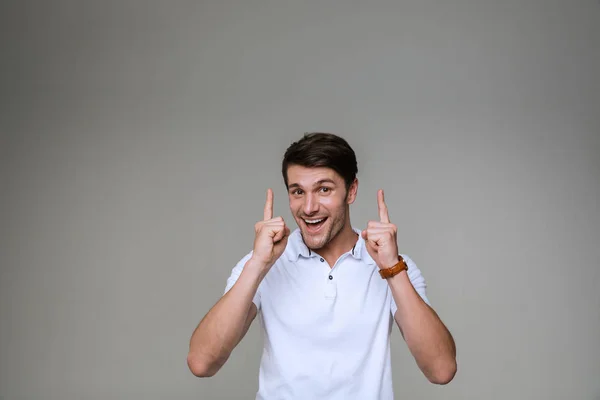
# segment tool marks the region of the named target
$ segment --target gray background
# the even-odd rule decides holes
[[[384,188],[391,218],[399,227],[399,248],[414,259],[428,281],[428,297],[456,338],[460,371],[448,387],[430,385],[418,370],[396,328],[393,339],[394,386],[399,399],[600,399],[600,208],[600,5],[598,1],[470,0],[336,1],[76,1],[1,2],[1,28],[0,365],[0,399],[251,399],[256,391],[261,338],[256,323],[222,370],[211,379],[195,379],[185,366],[188,340],[197,323],[221,295],[231,268],[252,246],[254,223],[261,217],[266,188],[275,189],[275,211],[292,223],[280,173],[280,159],[286,147],[307,131],[331,131],[347,137],[359,157],[359,197],[352,209],[354,227],[377,217],[376,189]]]

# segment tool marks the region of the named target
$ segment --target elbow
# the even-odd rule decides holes
[[[187,357],[187,364],[189,369],[193,375],[197,377],[204,378],[211,377],[215,375],[219,369],[212,363],[194,354],[189,353]]]
[[[445,385],[451,382],[456,374],[457,370],[457,364],[455,359],[445,362],[441,365],[437,366],[431,374],[429,374],[428,378],[431,383],[439,385]]]

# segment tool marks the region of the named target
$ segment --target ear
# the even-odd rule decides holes
[[[352,204],[355,200],[357,195],[358,185],[358,180],[356,177],[348,189],[347,198],[347,204]]]

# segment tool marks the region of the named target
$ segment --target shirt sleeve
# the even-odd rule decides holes
[[[232,270],[230,275],[227,280],[225,289],[223,294],[226,294],[234,285],[237,281],[242,272],[245,265],[252,255],[252,252],[250,252],[239,261]],[[260,310],[260,285],[253,299],[253,303],[257,306],[257,310]]]
[[[426,282],[419,269],[411,258],[406,255],[400,254],[405,261],[408,267],[407,271],[409,279],[416,291],[421,297],[425,303],[431,306],[426,294]],[[398,308],[392,295],[391,297],[391,308],[392,316],[394,316]]]

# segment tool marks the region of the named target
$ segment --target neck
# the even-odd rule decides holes
[[[332,267],[341,255],[351,250],[356,244],[358,239],[358,235],[352,228],[349,218],[340,232],[325,246],[319,250],[319,254],[326,260]]]

